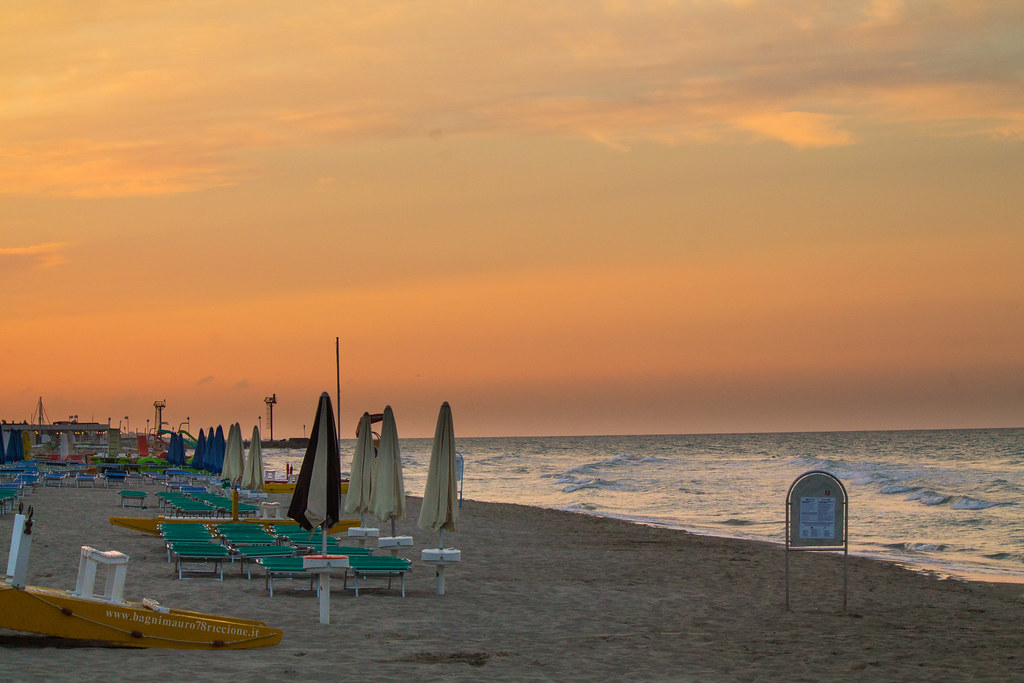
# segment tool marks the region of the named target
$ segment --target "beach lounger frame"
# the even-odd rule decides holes
[[[233,560],[228,547],[216,545],[222,550],[216,551],[211,547],[193,547],[188,545],[181,547],[175,546],[171,548],[175,559],[176,570],[179,580],[185,579],[184,573],[205,574],[217,574],[217,580],[223,581],[223,562]],[[213,569],[204,569],[188,568],[197,565],[207,566],[213,563]]]
[[[405,574],[411,570],[411,561],[401,558],[381,556],[352,556],[349,558],[350,566],[344,576],[344,588],[348,588],[348,579],[352,577],[355,596],[358,597],[360,588],[359,579],[380,579],[387,578],[387,590],[391,588],[393,578],[400,578],[401,584],[401,596],[405,598]],[[386,588],[382,585],[380,586],[361,586],[364,590],[372,588]]]
[[[138,507],[144,509],[146,508],[147,493],[143,491],[133,490],[122,490],[119,492],[120,498],[120,505],[122,508],[131,507]]]
[[[263,567],[265,574],[265,587],[269,592],[269,597],[273,598],[273,580],[278,579],[286,579],[291,580],[308,578],[310,582],[309,591],[317,591],[318,575],[304,570],[301,564],[301,558],[261,558],[256,561]],[[300,563],[291,562],[286,564],[274,561],[290,559],[300,559]]]

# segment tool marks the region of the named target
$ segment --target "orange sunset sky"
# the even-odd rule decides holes
[[[1019,0],[910,2],[711,0],[489,2],[52,1],[0,3],[0,284],[3,294],[0,418],[28,420],[40,395],[51,419],[129,420],[133,431],[153,419],[153,400],[166,399],[166,422],[198,427],[240,421],[246,436],[276,392],[275,437],[299,436],[310,427],[320,391],[336,392],[334,337],[341,338],[342,434],[351,436],[359,413],[393,405],[401,436],[431,436],[440,403],[451,402],[457,436],[556,435],[1019,426],[1024,422],[1024,8]]]

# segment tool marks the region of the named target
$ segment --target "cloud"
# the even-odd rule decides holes
[[[209,375],[200,379],[196,384],[201,385],[210,383],[214,381],[214,376]]]
[[[200,16],[184,6],[111,2],[84,10],[75,1],[9,18],[0,47],[0,61],[8,67],[0,91],[0,193],[95,198],[186,193],[237,184],[259,174],[278,149],[313,150],[360,140],[421,139],[440,129],[445,135],[542,136],[590,140],[625,152],[633,142],[747,144],[752,140],[779,140],[801,149],[854,144],[890,126],[906,126],[915,134],[1024,136],[1024,96],[1019,83],[1024,7],[1021,3],[907,3],[894,0],[843,3],[696,0],[598,3],[587,0],[555,0],[540,7],[515,3],[485,4],[456,0],[440,11],[431,4],[319,3],[286,10],[276,2],[209,2]]]
[[[234,384],[234,388],[239,389],[246,389],[250,388],[250,383],[244,379],[239,381]]]
[[[780,140],[797,148],[842,146],[851,144],[855,141],[852,134],[839,128],[837,118],[826,114],[806,112],[791,112],[769,112],[740,117],[735,123],[741,127],[762,135]]]
[[[52,243],[45,243],[23,247],[0,247],[0,262],[9,259],[28,259],[38,268],[47,268],[66,263],[68,259],[62,252],[72,244],[64,242],[56,242]]]

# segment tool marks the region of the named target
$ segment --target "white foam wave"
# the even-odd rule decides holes
[[[592,489],[629,492],[642,490],[640,488],[633,486],[616,482],[599,479],[594,479],[583,482],[572,483],[562,488],[563,492],[568,493],[588,489]]]
[[[942,505],[950,501],[952,496],[940,494],[932,491],[920,490],[912,493],[904,499],[908,501],[917,501],[924,505],[933,506],[938,505]]]

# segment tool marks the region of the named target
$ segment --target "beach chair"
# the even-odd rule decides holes
[[[297,551],[296,547],[279,545],[267,546],[252,546],[240,545],[242,546],[231,546],[239,559],[240,568],[240,572],[246,574],[248,579],[251,580],[251,573],[252,565],[260,559],[278,557],[296,557]]]
[[[19,497],[19,491],[0,488],[0,514],[6,514],[9,510],[13,510],[14,506],[17,502]]]
[[[314,591],[319,575],[304,570],[302,557],[264,557],[255,560],[265,571],[265,586],[269,592],[269,596],[273,598],[273,583],[275,579],[286,579],[290,580],[310,578],[310,591]]]
[[[160,525],[159,530],[167,551],[168,562],[173,561],[172,546],[176,544],[203,546],[217,541],[206,526],[200,523],[175,523]]]
[[[179,580],[183,578],[184,573],[217,574],[219,580],[223,581],[223,561],[232,559],[230,549],[218,543],[210,542],[204,544],[187,542],[180,543],[176,542],[171,544],[169,549],[175,559],[177,573]],[[212,569],[198,569],[193,567],[200,565],[206,567],[212,564]]]
[[[235,546],[243,545],[248,546],[273,546],[279,544],[278,538],[264,529],[261,525],[251,524],[219,524],[214,527],[216,533],[228,543]]]
[[[85,483],[94,488],[96,484],[96,475],[85,473],[77,473],[74,479],[76,488],[81,488]]]
[[[14,483],[22,487],[23,490],[26,489],[34,491],[35,485],[38,481],[39,477],[38,473],[33,473],[26,471],[24,471],[15,477]]]
[[[105,487],[109,488],[111,483],[122,485],[124,484],[127,476],[127,471],[109,470],[104,472],[103,476],[104,478]]]
[[[169,481],[169,477],[166,473],[152,472],[147,472],[146,475],[150,483],[155,486],[157,485],[164,484]]]
[[[67,476],[65,472],[51,472],[44,475],[43,476],[44,487],[63,487],[66,476]]]
[[[349,555],[349,562],[350,566],[345,575],[345,587],[348,588],[347,581],[350,576],[353,580],[353,587],[357,598],[360,590],[359,579],[387,579],[387,586],[390,590],[392,578],[398,577],[401,581],[401,592],[403,599],[405,595],[405,574],[411,570],[411,561],[407,559],[387,556],[369,556]],[[363,586],[364,590],[371,586]],[[372,587],[385,587],[381,585]]]
[[[136,507],[145,508],[146,499],[148,494],[144,491],[134,490],[120,490],[120,504],[122,508],[129,507]]]

